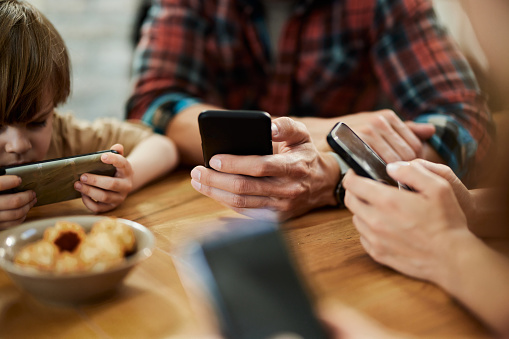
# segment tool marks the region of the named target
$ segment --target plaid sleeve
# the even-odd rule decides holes
[[[199,5],[192,5],[187,3],[200,3],[195,1],[175,0],[159,0],[154,2],[142,27],[142,36],[135,52],[133,63],[133,69],[134,91],[127,104],[127,118],[141,120],[153,128],[156,132],[163,133],[172,116],[192,104],[199,102],[205,87],[206,71],[204,53],[206,23],[203,15],[199,13]]]
[[[373,46],[372,52],[375,68],[384,90],[391,98],[398,113],[404,120],[414,120],[418,122],[429,122],[437,126],[437,132],[429,142],[455,172],[458,176],[463,177],[487,155],[492,139],[493,126],[490,113],[468,63],[444,28],[440,26],[429,0],[378,0],[374,16],[374,28],[372,32]]]

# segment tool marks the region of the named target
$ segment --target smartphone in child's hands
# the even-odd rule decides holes
[[[14,175],[18,176],[22,179],[22,183],[16,188],[0,192],[0,194],[10,194],[30,190],[34,190],[37,198],[37,206],[73,199],[81,197],[81,193],[75,190],[74,183],[79,180],[82,174],[87,173],[108,176],[113,176],[116,172],[116,168],[110,164],[106,164],[101,161],[101,155],[108,152],[118,154],[113,150],[107,150],[98,152],[37,162],[5,167],[0,168],[0,175]]]
[[[397,187],[409,189],[406,185],[400,184],[387,174],[385,161],[380,156],[349,128],[346,124],[339,122],[333,128],[327,136],[327,140],[332,149],[354,170],[356,174]]]
[[[271,119],[268,113],[260,111],[237,111],[209,110],[200,113],[198,120],[202,144],[202,148],[205,166],[210,168],[209,163],[210,158],[217,154],[250,155],[268,155],[272,154],[271,128]]]

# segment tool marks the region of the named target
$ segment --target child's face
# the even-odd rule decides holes
[[[31,162],[44,160],[49,148],[52,135],[53,125],[53,105],[49,100],[41,111],[36,114],[32,120],[27,123],[0,126],[0,166],[4,166],[21,164]]]

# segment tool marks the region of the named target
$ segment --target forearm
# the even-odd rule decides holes
[[[489,326],[504,337],[509,335],[509,299],[509,259],[487,247],[482,241],[471,235],[465,234],[456,239],[450,248],[450,252],[446,257],[448,262],[443,269],[448,271],[441,276],[446,279],[437,279],[437,283],[469,309]]]
[[[332,206],[337,205],[336,188],[339,181],[342,180],[341,175],[341,171],[338,162],[330,152],[321,152],[320,163],[322,164],[318,167],[322,169],[323,173],[320,178],[322,183],[321,188],[317,192],[314,197],[314,207],[327,206]],[[320,180],[316,180],[317,183]]]
[[[198,116],[202,111],[210,109],[219,109],[218,107],[202,103],[193,105],[174,116],[166,129],[166,135],[174,141],[180,153],[182,163],[190,165],[194,165],[203,164],[203,157],[201,145],[201,139],[198,124]]]
[[[132,192],[140,188],[149,182],[171,171],[177,166],[179,158],[177,149],[174,143],[169,139],[163,136],[156,134],[142,141],[130,154],[127,158],[131,164],[133,171],[133,185]]]

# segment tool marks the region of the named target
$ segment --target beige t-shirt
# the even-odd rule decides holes
[[[63,115],[55,112],[53,123],[53,133],[52,138],[46,159],[60,158],[110,149],[112,145],[119,143],[124,146],[124,155],[127,156],[139,142],[154,134],[149,128],[135,123],[125,122],[110,118],[106,118],[98,119],[93,122],[79,120],[69,114]]]

